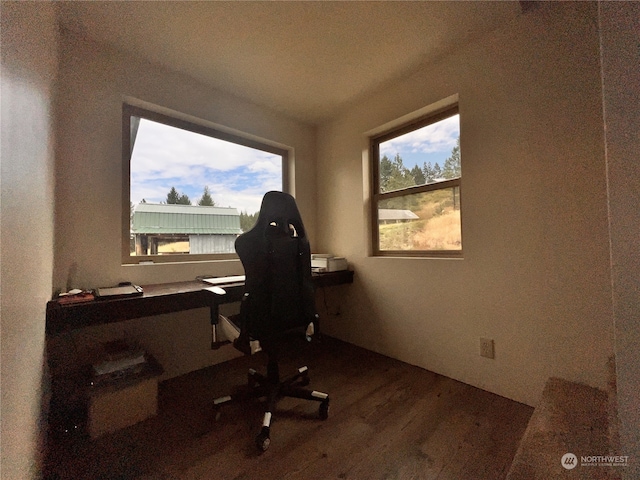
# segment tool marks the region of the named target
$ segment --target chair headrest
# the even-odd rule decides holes
[[[264,234],[268,230],[274,231],[278,230],[282,233],[291,234],[293,228],[294,236],[302,238],[306,236],[301,216],[297,207],[295,200],[290,194],[277,191],[270,191],[265,194],[263,198],[258,218],[255,225],[249,232],[256,230]]]

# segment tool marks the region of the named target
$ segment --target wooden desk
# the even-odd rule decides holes
[[[143,286],[144,293],[140,296],[110,299],[98,299],[85,303],[61,304],[56,300],[52,300],[47,303],[46,316],[46,333],[52,335],[58,334],[80,328],[132,319],[206,307],[210,308],[211,324],[215,327],[218,321],[218,308],[220,304],[240,301],[244,292],[244,283],[236,283],[228,285],[221,285],[227,293],[223,295],[216,295],[204,289],[212,285],[197,280],[191,281]],[[340,271],[312,275],[315,287],[324,287],[349,283],[353,283],[353,271]]]

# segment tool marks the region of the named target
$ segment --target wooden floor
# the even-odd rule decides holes
[[[47,479],[327,479],[434,479],[495,480],[505,477],[533,409],[527,406],[444,377],[327,337],[292,359],[281,361],[281,372],[285,374],[306,363],[310,368],[312,388],[330,393],[331,405],[328,421],[318,419],[317,403],[293,399],[282,400],[272,423],[270,449],[259,455],[253,441],[261,426],[263,411],[259,402],[226,406],[217,422],[212,413],[212,398],[230,393],[234,386],[245,382],[247,368],[265,361],[260,354],[235,360],[163,382],[159,388],[159,416],[91,442],[85,440],[51,446],[46,472]]]

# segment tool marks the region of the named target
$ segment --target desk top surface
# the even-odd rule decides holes
[[[157,315],[199,308],[211,307],[219,304],[239,301],[244,291],[244,284],[236,282],[228,285],[219,285],[227,291],[225,296],[216,295],[206,290],[211,285],[198,280],[189,281],[143,285],[143,295],[112,298],[99,298],[89,302],[62,304],[55,300],[47,302],[46,323],[46,331],[49,335],[89,326]],[[340,271],[312,275],[315,287],[323,287],[351,283],[353,282],[353,271]]]

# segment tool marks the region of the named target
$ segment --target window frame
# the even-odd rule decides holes
[[[144,255],[136,256],[130,254],[130,209],[131,201],[130,194],[131,180],[130,175],[132,123],[130,117],[137,117],[218,139],[281,156],[282,192],[288,192],[289,184],[289,157],[290,153],[288,149],[270,144],[268,140],[260,139],[254,136],[240,132],[217,125],[205,125],[206,121],[197,119],[187,120],[178,113],[174,115],[163,113],[129,103],[123,101],[122,108],[122,238],[121,259],[122,265],[134,265],[144,263],[164,264],[173,263],[219,261],[238,259],[237,253],[156,255]]]
[[[380,250],[380,228],[378,212],[378,206],[380,202],[387,199],[447,189],[457,187],[460,205],[459,209],[462,213],[462,177],[426,184],[413,186],[387,192],[380,192],[380,144],[403,135],[443,120],[460,113],[458,103],[442,108],[404,124],[370,137],[369,142],[371,177],[371,251],[373,257],[415,257],[438,258],[463,258],[462,244],[460,250]],[[460,227],[462,240],[462,215]]]

